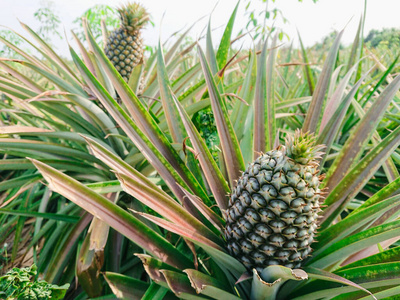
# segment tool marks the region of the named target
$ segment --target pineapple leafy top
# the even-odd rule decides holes
[[[136,2],[132,3],[129,3],[122,5],[117,9],[119,13],[122,27],[130,33],[132,33],[139,30],[146,25],[149,20],[149,14],[145,8],[140,4]]]
[[[323,145],[316,145],[316,136],[313,134],[308,132],[304,133],[300,130],[298,128],[295,132],[294,136],[290,135],[287,136],[285,141],[286,151],[286,155],[298,163],[303,164],[303,165],[315,162],[320,158],[323,153],[321,150],[326,147]]]

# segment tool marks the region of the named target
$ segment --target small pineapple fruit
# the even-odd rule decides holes
[[[318,159],[322,153],[321,149],[325,146],[315,144],[316,139],[313,135],[296,130],[294,137],[290,136],[286,139],[286,146],[281,146],[262,155],[249,165],[238,181],[237,186],[233,190],[225,216],[227,223],[224,232],[229,252],[244,264],[246,268],[250,270],[254,268],[259,271],[270,265],[280,265],[292,268],[300,268],[302,260],[306,258],[311,252],[311,247],[317,227],[317,217],[320,210],[321,191],[319,187],[321,176],[318,176]]]
[[[134,3],[121,6],[118,10],[121,21],[121,26],[116,30],[111,33],[107,40],[105,51],[106,54],[126,82],[128,82],[129,78],[134,67],[140,63],[143,58],[143,48],[140,31],[146,24],[149,20],[149,15],[145,9],[138,3]]]

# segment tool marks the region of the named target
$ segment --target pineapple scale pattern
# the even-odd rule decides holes
[[[273,150],[262,155],[249,165],[238,181],[236,188],[233,190],[225,216],[227,223],[224,233],[230,253],[244,264],[247,269],[256,269],[260,271],[270,265],[281,265],[291,268],[297,268],[301,266],[301,261],[307,257],[311,251],[310,245],[313,241],[317,227],[317,220],[318,214],[321,210],[319,204],[321,191],[318,187],[320,182],[318,175],[318,164],[312,161],[306,164],[299,163],[285,155],[285,147],[281,147],[280,150]]]
[[[110,34],[105,48],[105,52],[107,56],[121,75],[126,82],[128,82],[130,74],[131,74],[134,67],[139,64],[142,58],[143,54],[142,44],[139,32],[136,30],[136,34],[130,35],[124,28],[120,28]]]

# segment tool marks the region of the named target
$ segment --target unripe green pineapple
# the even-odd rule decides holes
[[[321,154],[322,145],[315,145],[315,136],[297,130],[294,137],[287,137],[285,146],[281,146],[258,157],[254,162],[249,165],[238,181],[236,186],[233,190],[225,216],[227,223],[224,234],[226,238],[229,252],[246,266],[250,270],[254,268],[261,270],[270,265],[280,265],[292,268],[297,268],[301,266],[301,261],[307,257],[311,251],[310,244],[313,242],[317,227],[317,218],[320,211],[321,190],[319,189],[320,179],[317,160]]]
[[[118,29],[111,33],[107,40],[105,51],[106,55],[127,83],[134,67],[140,63],[143,58],[143,48],[140,31],[146,24],[149,20],[149,15],[145,9],[138,3],[131,3],[133,4],[128,4],[119,8],[118,11],[120,15],[121,25]]]

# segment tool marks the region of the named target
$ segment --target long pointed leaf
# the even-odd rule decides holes
[[[72,178],[36,160],[31,159],[48,183],[51,189],[59,193],[83,208],[93,215],[102,220],[150,253],[170,264],[174,266],[183,267],[188,267],[192,265],[189,260],[185,259],[180,255],[179,251],[163,238],[151,230],[145,225],[130,214],[105,198],[101,196]]]
[[[116,173],[117,177],[120,181],[122,186],[125,191],[135,197],[145,205],[151,208],[164,217],[177,225],[193,230],[210,239],[217,243],[223,244],[220,238],[213,233],[203,224],[197,219],[187,212],[186,210],[170,197],[162,194],[142,184],[123,174]]]
[[[237,11],[240,1],[238,1],[232,13],[225,29],[218,48],[216,55],[216,60],[218,64],[218,69],[220,70],[225,66],[227,61],[229,48],[231,43],[231,39],[232,33]]]
[[[127,135],[135,144],[139,148],[143,154],[159,173],[176,196],[182,201],[183,195],[177,183],[185,187],[187,186],[185,181],[178,175],[176,170],[155,147],[143,132],[139,129],[137,125],[108,93],[90,72],[72,49],[71,48],[71,53],[75,62],[91,88],[98,98],[121,127]],[[202,199],[209,199],[202,192],[201,186],[200,188],[199,197],[203,196]]]
[[[102,49],[98,46],[88,28],[85,28],[89,42],[93,48],[94,52],[100,61],[106,72],[109,77],[135,123],[165,158],[169,164],[180,177],[178,182],[182,181],[193,191],[203,199],[207,198],[203,189],[189,170],[158,127],[155,121],[147,110],[122,78],[118,71],[114,68],[113,64],[109,61]],[[172,189],[179,195],[181,193],[173,187]],[[165,178],[172,177],[167,175],[166,174]],[[173,183],[168,184],[172,187]]]
[[[175,103],[178,109],[181,118],[190,138],[192,144],[197,153],[199,160],[201,168],[203,169],[204,175],[209,185],[213,195],[220,209],[226,209],[228,204],[228,200],[227,195],[230,191],[229,187],[211,154],[204,141],[191,121],[189,117],[179,102],[175,100]]]
[[[397,76],[386,88],[375,101],[362,119],[351,133],[345,144],[326,175],[326,179],[323,184],[326,187],[332,190],[349,170],[352,165],[354,165],[362,154],[364,145],[371,137],[373,133],[394,96],[400,87],[400,76]]]
[[[267,40],[265,41],[257,66],[257,76],[255,97],[254,110],[254,138],[253,142],[254,146],[253,158],[257,157],[259,154],[273,149],[275,140],[276,132],[275,105],[273,85],[273,74],[276,51],[275,49],[278,35],[275,35],[270,53],[267,55]]]
[[[400,144],[400,126],[389,135],[378,145],[372,150],[356,165],[342,179],[339,183],[329,194],[325,201],[328,206],[324,211],[321,223],[321,228],[326,228],[338,215],[343,209],[345,204],[353,198],[362,188],[378,169],[387,159],[391,154]]]
[[[240,171],[244,171],[245,168],[243,159],[237,139],[236,135],[231,124],[226,107],[219,93],[216,85],[213,79],[211,72],[201,48],[197,48],[199,49],[200,60],[205,78],[206,80],[211,101],[211,105],[214,113],[218,134],[220,138],[224,159],[227,169],[231,187],[235,185],[234,181],[238,179],[240,175]]]
[[[341,39],[343,33],[343,29],[337,36],[326,60],[322,71],[314,91],[310,105],[302,128],[304,132],[308,132],[308,131],[312,133],[317,132],[320,120],[323,114],[325,98],[327,91],[329,82],[336,59]]]

